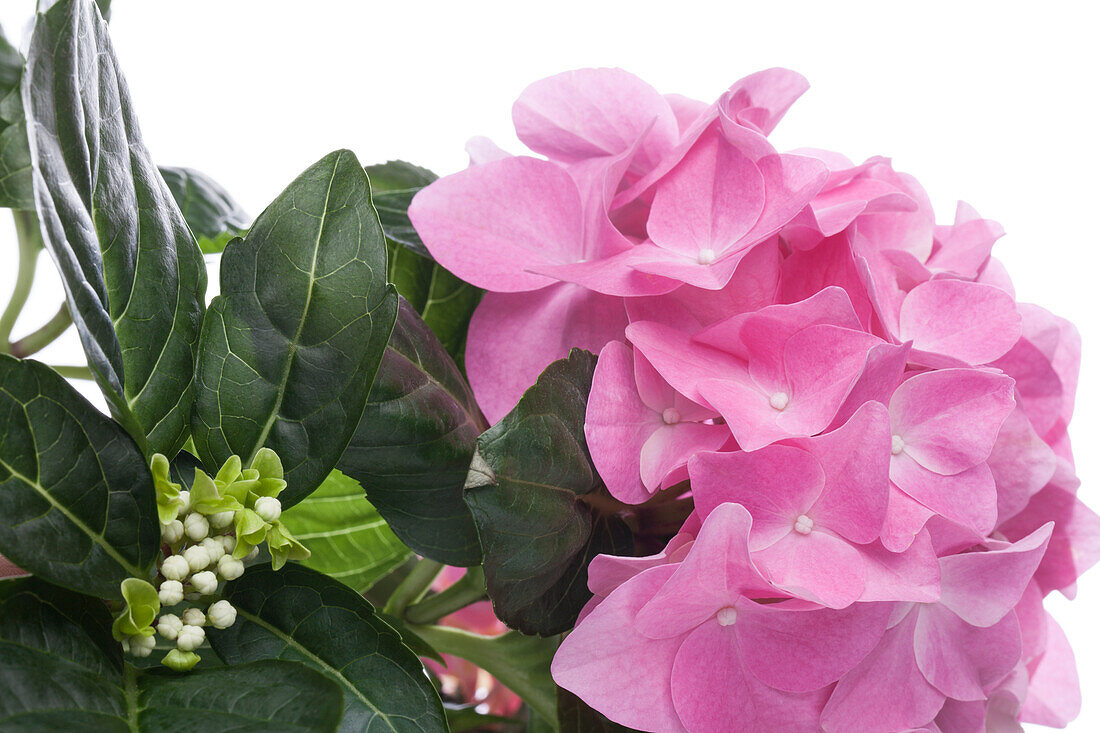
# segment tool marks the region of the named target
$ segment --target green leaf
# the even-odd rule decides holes
[[[31,178],[31,163],[21,96],[20,85],[23,73],[24,59],[21,53],[10,44],[0,28],[0,206],[16,209],[34,210],[34,199]]]
[[[36,17],[23,85],[23,104],[34,131],[29,140],[34,168],[34,190],[46,244],[60,270],[69,305],[91,369],[117,419],[142,443],[147,439],[149,451],[173,456],[184,442],[193,399],[194,354],[204,307],[207,274],[202,256],[170,192],[144,146],[106,26],[91,0],[61,0]]]
[[[121,599],[120,583],[128,577],[149,578],[159,551],[160,537],[152,476],[137,445],[116,423],[104,416],[49,367],[37,362],[0,355],[0,452],[0,552],[17,565],[56,584],[98,597]]]
[[[572,733],[639,733],[633,729],[614,723],[598,712],[592,709],[579,698],[566,690],[559,688],[558,693],[558,721],[560,729]]]
[[[471,392],[450,357],[405,300],[400,301],[399,314],[361,422],[339,464],[339,469],[362,484],[367,496],[399,538],[418,553],[447,564],[465,566],[479,564],[481,557],[476,528],[462,497],[463,484],[482,422]]]
[[[397,294],[386,284],[384,238],[371,202],[367,177],[351,152],[337,150],[305,171],[260,215],[245,237],[229,243],[221,261],[221,295],[213,301],[204,321],[197,368],[197,401],[192,423],[193,441],[203,462],[213,471],[234,454],[248,462],[265,445],[281,456],[288,488],[279,496],[285,508],[308,496],[332,470],[356,430],[396,316]]]
[[[360,592],[367,590],[379,579],[401,564],[410,554],[409,550],[395,535],[378,512],[367,500],[359,483],[338,471],[333,471],[311,496],[282,513],[281,521],[312,554],[302,564],[337,579]]]
[[[484,295],[483,290],[463,281],[437,264],[433,269],[428,291],[428,295],[420,311],[425,322],[439,338],[441,342],[461,370],[465,373],[464,355],[469,324],[474,311]]]
[[[375,616],[372,606],[354,591],[327,576],[290,563],[280,573],[261,566],[251,566],[241,578],[226,587],[226,597],[238,611],[237,623],[225,630],[210,629],[208,636],[217,654],[229,664],[261,659],[289,659],[302,661],[338,682],[344,693],[344,715],[340,731],[446,731],[441,701],[415,654],[402,644],[399,634]]]
[[[161,166],[159,170],[204,254],[222,252],[227,243],[247,230],[251,221],[249,216],[223,187],[207,175],[191,168]]]
[[[451,733],[461,733],[469,731],[501,730],[501,726],[505,726],[509,724],[516,724],[518,719],[478,712],[476,704],[458,705],[444,703],[448,724]]]
[[[439,177],[430,170],[402,160],[392,160],[385,163],[366,166],[365,170],[371,181],[372,190],[377,193],[384,193],[421,188],[435,181]]]
[[[555,723],[552,727],[556,729],[556,687],[550,673],[550,665],[560,641],[559,637],[541,638],[511,632],[495,637],[489,637],[446,626],[417,626],[410,629],[442,654],[450,654],[467,660],[490,673],[499,681],[522,698],[539,716]]]
[[[597,356],[575,348],[568,357],[551,364],[508,415],[478,438],[478,452],[471,466],[465,497],[473,513],[484,549],[487,586],[497,616],[510,626],[531,634],[552,635],[572,627],[580,610],[591,596],[587,586],[587,565],[597,553],[631,554],[632,534],[620,517],[599,515],[583,498],[603,486],[589,456],[583,430],[585,410]]]

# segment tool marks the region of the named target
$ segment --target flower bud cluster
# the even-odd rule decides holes
[[[231,456],[213,478],[196,468],[190,491],[171,481],[169,461],[161,454],[154,455],[151,464],[160,522],[163,555],[156,586],[133,577],[123,583],[124,609],[115,621],[115,635],[132,656],[149,657],[156,645],[155,633],[175,646],[164,657],[163,664],[177,671],[188,671],[201,660],[196,651],[205,641],[205,627],[228,628],[236,621],[237,611],[228,601],[216,599],[222,582],[235,580],[245,572],[245,562],[258,556],[260,544],[267,543],[275,570],[289,560],[304,560],[310,554],[278,520],[283,510],[277,496],[286,486],[279,457],[267,448],[260,450],[248,468],[243,468],[240,457]],[[184,604],[170,614],[159,611]]]

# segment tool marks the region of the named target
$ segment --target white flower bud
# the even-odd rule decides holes
[[[218,574],[225,580],[230,581],[240,577],[244,572],[244,565],[242,561],[234,559],[231,555],[225,555],[219,561],[217,566]]]
[[[259,546],[254,546],[250,551],[245,557],[244,560],[253,560],[258,556],[259,552]]]
[[[140,658],[149,657],[156,645],[156,640],[154,636],[148,636],[137,635],[129,637],[129,651],[132,656]]]
[[[181,490],[178,497],[181,503],[180,503],[178,511],[178,516],[184,516],[191,510],[190,492],[187,490]]]
[[[182,522],[177,519],[174,519],[168,523],[161,525],[161,536],[163,541],[169,544],[174,544],[178,542],[183,538],[184,532],[184,528]]]
[[[234,511],[225,511],[210,515],[208,519],[211,525],[215,528],[221,529],[229,526],[233,523],[234,517]]]
[[[225,553],[225,549],[219,538],[209,537],[201,541],[201,547],[207,552],[211,564],[216,563]]]
[[[183,553],[183,557],[187,561],[191,571],[196,572],[203,570],[211,564],[211,559],[207,550],[202,546],[195,545],[187,548]]]
[[[184,591],[182,583],[177,580],[165,580],[160,585],[158,591],[158,595],[161,605],[165,607],[175,605],[181,602],[184,596]]]
[[[170,641],[175,641],[183,625],[182,620],[177,616],[173,614],[164,614],[158,620],[156,628],[159,634],[166,639]]]
[[[214,572],[208,571],[203,571],[193,575],[190,580],[191,586],[195,591],[203,595],[210,595],[217,591],[218,583],[218,579]]]
[[[181,618],[183,625],[200,626],[204,626],[206,623],[206,616],[200,609],[192,607],[185,610]]]
[[[227,600],[220,600],[210,606],[207,610],[207,619],[211,625],[218,629],[226,629],[234,624],[237,616],[237,611]]]
[[[210,528],[209,523],[206,517],[194,511],[186,517],[184,521],[184,527],[186,535],[193,541],[198,542],[205,538],[209,535]]]
[[[229,554],[233,552],[237,543],[236,536],[229,534],[231,535],[224,535],[217,538],[221,543],[226,553]]]
[[[190,571],[190,566],[186,559],[180,555],[174,555],[165,559],[161,566],[161,572],[167,580],[181,581],[186,578]]]
[[[184,625],[181,629],[176,640],[178,648],[183,651],[192,651],[202,645],[205,639],[205,633],[202,627],[189,625]]]
[[[264,496],[257,499],[254,506],[254,510],[259,517],[266,522],[270,523],[276,521],[280,517],[282,508],[280,502],[277,498]]]

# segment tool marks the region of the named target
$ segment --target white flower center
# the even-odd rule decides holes
[[[771,407],[778,411],[784,410],[788,405],[790,400],[789,395],[785,392],[780,391],[772,394],[769,399],[769,403]]]
[[[803,514],[798,517],[795,522],[794,527],[795,532],[803,535],[807,535],[812,531],[814,524],[813,520],[808,516]]]
[[[738,613],[736,609],[732,607],[725,607],[718,611],[717,616],[717,621],[722,627],[729,626],[735,623],[737,619]]]
[[[698,263],[701,265],[710,265],[716,260],[716,254],[714,250],[709,248],[705,248],[700,250],[698,254]]]
[[[905,445],[903,438],[899,435],[892,435],[891,444],[891,451],[892,455],[898,455],[903,452]]]
[[[665,424],[670,425],[677,424],[681,419],[680,413],[674,407],[669,407],[664,410],[662,414],[662,419]]]

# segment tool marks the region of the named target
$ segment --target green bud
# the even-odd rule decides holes
[[[148,582],[135,578],[128,578],[120,584],[125,605],[112,624],[112,633],[115,639],[120,641],[131,636],[151,636],[154,632],[152,625],[160,610],[160,601],[157,590]]]
[[[268,531],[267,540],[272,560],[272,569],[279,570],[288,560],[295,561],[301,561],[309,558],[311,554],[309,549],[296,540],[286,527],[280,522],[276,520]]]
[[[190,651],[183,651],[177,648],[169,651],[165,656],[162,661],[164,665],[178,672],[190,671],[201,659],[198,655]]]
[[[223,495],[215,479],[211,479],[205,472],[196,469],[191,492],[191,504],[193,509],[203,515],[209,515],[227,511],[235,511],[243,507],[234,497]]]
[[[180,497],[180,485],[171,481],[169,472],[170,466],[168,459],[162,454],[153,454],[150,464],[151,471],[154,481],[155,493],[159,519],[162,524],[167,524],[177,517],[178,509],[183,503]]]

